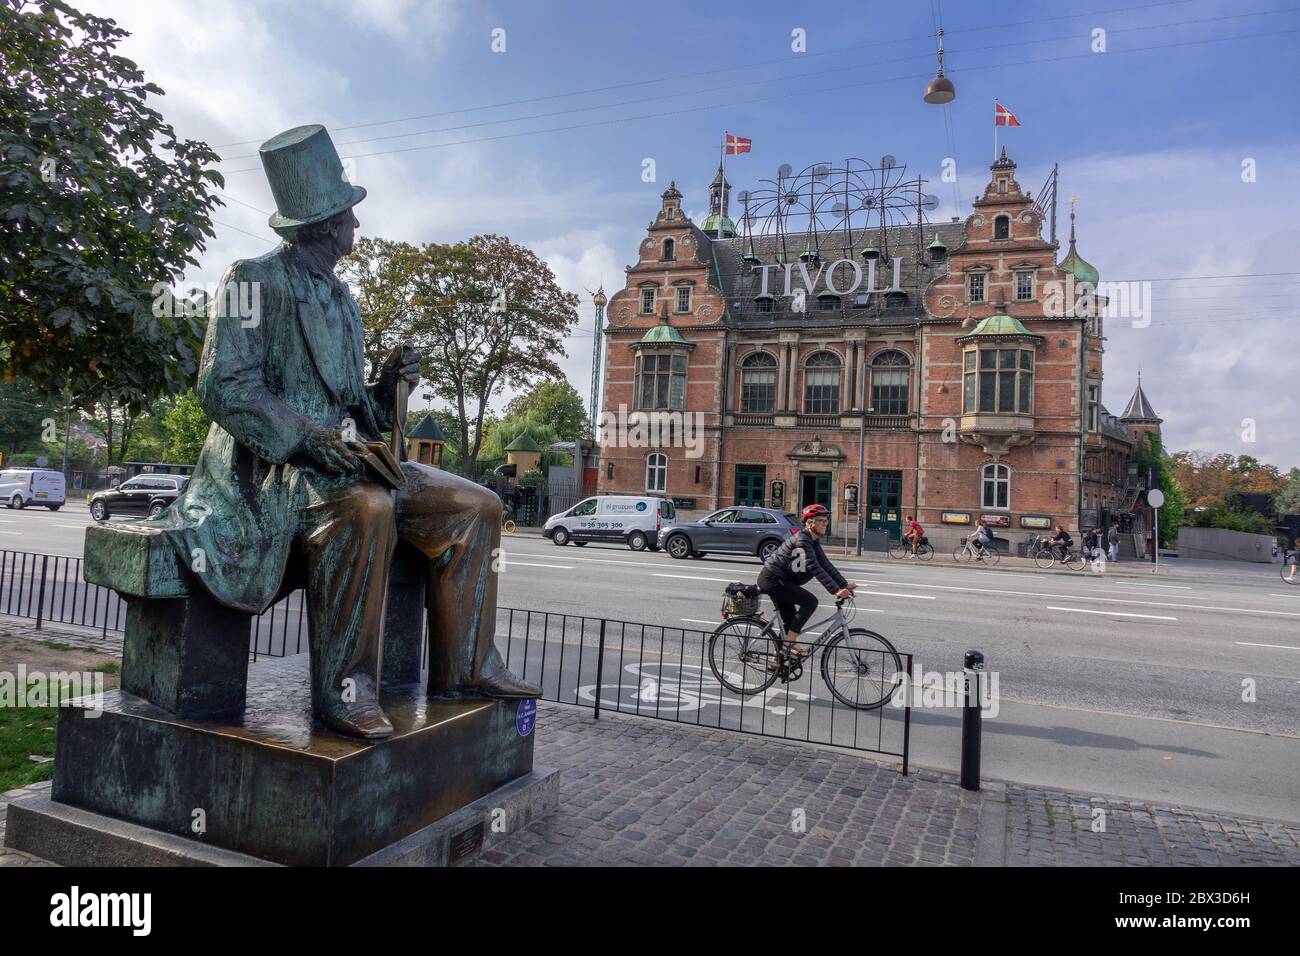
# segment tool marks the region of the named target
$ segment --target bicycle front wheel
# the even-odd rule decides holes
[[[983,560],[991,566],[997,565],[1000,557],[999,552],[990,547],[984,549],[982,561]]]
[[[837,635],[828,642],[822,654],[821,665],[823,679],[837,700],[849,707],[860,710],[875,710],[888,702],[907,678],[901,657],[891,643],[878,633],[855,627]]]
[[[905,558],[910,551],[910,543],[905,540],[899,540],[890,544],[889,553],[891,558],[901,559]]]
[[[917,553],[917,557],[922,560],[928,561],[934,556],[934,549],[929,543],[918,546]]]
[[[1087,558],[1080,552],[1075,551],[1069,553],[1065,561],[1066,566],[1072,570],[1081,571],[1087,566],[1088,562]]]
[[[735,693],[747,696],[763,691],[772,685],[777,678],[776,662],[779,658],[778,638],[768,622],[761,618],[751,616],[734,618],[725,622],[714,631],[709,640],[709,662],[714,677],[725,687]]]
[[[513,520],[506,520],[502,525],[501,531],[505,535],[512,535],[516,532],[517,528],[516,522]]]

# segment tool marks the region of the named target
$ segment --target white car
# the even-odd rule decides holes
[[[658,549],[657,543],[660,529],[676,520],[675,508],[672,501],[663,497],[607,495],[587,498],[566,511],[550,517],[543,528],[543,534],[560,547],[572,542],[580,547],[591,541],[605,541],[625,543],[633,550]]]
[[[21,509],[29,505],[42,505],[56,512],[65,502],[65,478],[61,472],[33,468],[29,469],[8,469],[0,472],[0,500],[10,509]]]

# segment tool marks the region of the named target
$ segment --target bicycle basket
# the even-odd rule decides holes
[[[747,585],[740,583],[730,583],[724,590],[722,609],[722,618],[759,615],[761,600],[759,589],[754,585]]]

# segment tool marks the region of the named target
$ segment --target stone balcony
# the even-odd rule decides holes
[[[1013,413],[996,413],[984,412],[963,414],[960,423],[959,435],[962,441],[982,447],[987,454],[998,456],[1004,454],[1013,447],[1031,442],[1034,436],[1034,419],[1032,415]]]

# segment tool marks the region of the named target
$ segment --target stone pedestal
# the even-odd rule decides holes
[[[249,673],[246,708],[241,716],[215,721],[179,717],[122,690],[104,694],[102,713],[71,706],[60,711],[52,803],[25,802],[11,813],[5,840],[9,845],[60,862],[88,865],[119,862],[241,863],[249,858],[288,865],[338,866],[366,862],[454,862],[472,855],[487,839],[554,808],[558,800],[557,777],[533,771],[533,723],[528,712],[535,702],[426,699],[418,686],[385,688],[381,703],[396,729],[394,737],[373,744],[337,736],[312,723],[306,654],[256,665]]]

